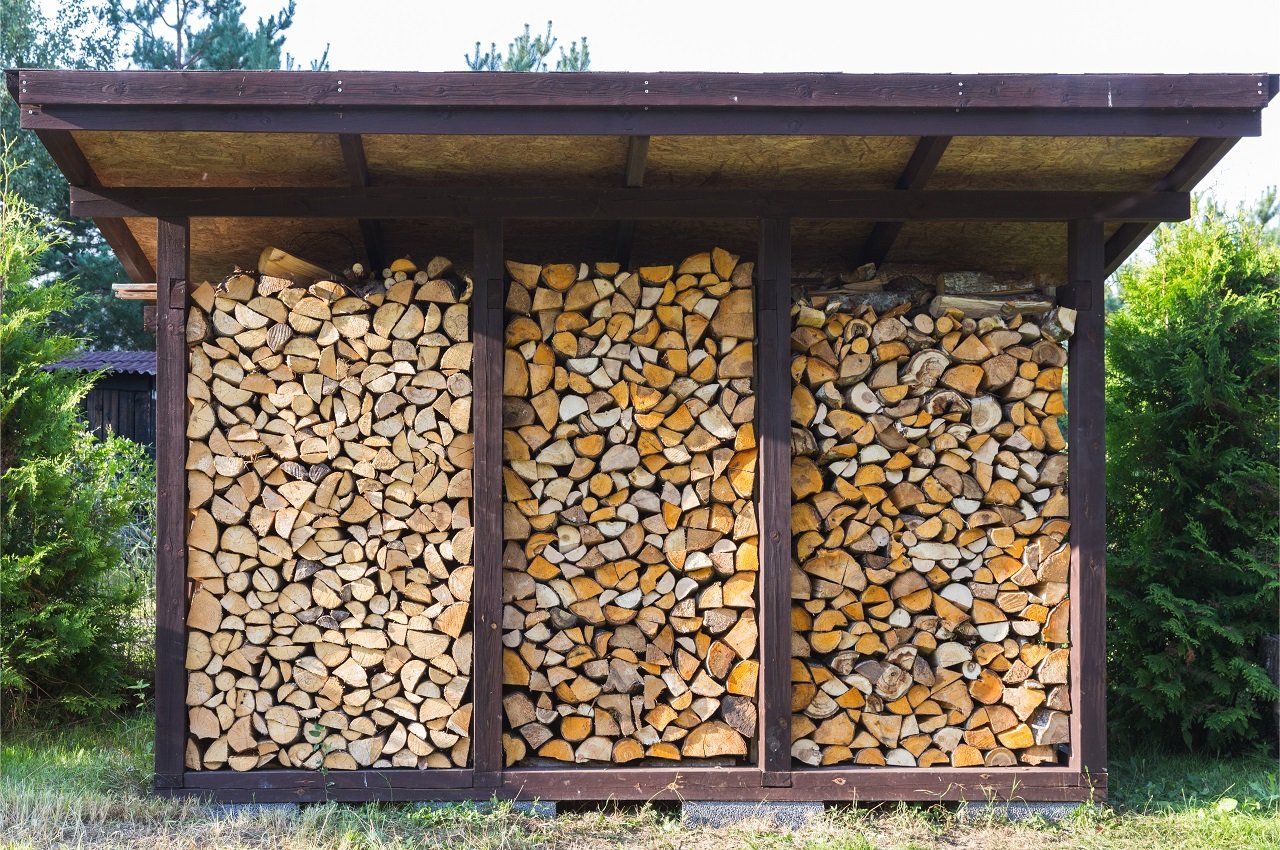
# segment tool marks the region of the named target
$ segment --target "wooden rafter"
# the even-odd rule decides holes
[[[463,186],[437,187],[376,186],[359,188],[72,188],[72,214],[84,216],[203,216],[385,218],[417,218],[430,215],[470,218],[481,208],[509,218],[576,219],[762,218],[773,217],[892,220],[1011,220],[1053,222],[1070,220],[1159,221],[1183,220],[1189,213],[1189,194],[1182,192],[1029,191],[809,190],[774,191],[629,188],[607,189],[530,189]]]
[[[1189,191],[1220,162],[1236,143],[1236,139],[1199,139],[1188,151],[1173,169],[1153,187],[1157,191]],[[1105,274],[1110,275],[1131,255],[1154,230],[1157,225],[1150,223],[1128,223],[1119,227],[1105,243]]]
[[[371,186],[372,182],[361,135],[344,133],[338,136],[350,184],[354,188],[361,188]],[[382,230],[378,220],[370,218],[360,218],[359,224],[370,269],[377,270],[382,268],[386,258]]]
[[[102,234],[104,239],[112,249],[131,278],[137,282],[155,281],[155,272],[151,263],[124,221],[117,217],[94,216],[94,223]],[[96,188],[102,185],[70,132],[58,130],[37,130],[37,135],[74,190],[79,187]]]
[[[630,136],[628,140],[628,147],[624,175],[624,187],[637,190],[643,186],[650,140],[650,136]],[[619,222],[617,240],[617,259],[625,269],[630,266],[635,230],[635,221],[628,219]]]
[[[935,171],[951,140],[951,136],[925,136],[920,139],[896,184],[897,190],[921,190]],[[902,229],[904,221],[882,221],[876,223],[858,255],[856,265],[867,263],[879,264],[883,263]]]

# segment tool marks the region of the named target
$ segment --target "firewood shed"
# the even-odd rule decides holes
[[[95,220],[144,298],[153,283],[158,320],[156,792],[240,801],[545,799],[780,801],[987,800],[1069,801],[1106,798],[1103,282],[1160,223],[1189,216],[1189,193],[1240,138],[1261,133],[1261,111],[1278,92],[1276,75],[886,75],[665,73],[101,72],[8,70],[8,91],[71,183],[71,213]],[[307,276],[257,265],[269,245],[332,272]]]

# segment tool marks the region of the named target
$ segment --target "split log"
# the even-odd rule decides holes
[[[204,283],[193,291],[188,336],[188,554],[188,576],[193,588],[187,616],[189,739],[186,764],[193,769],[463,767],[470,761],[471,688],[472,482],[470,286],[451,275],[452,263],[437,257],[420,273],[409,260],[397,260],[384,276],[366,279],[353,271],[343,281],[273,248],[262,255],[262,276],[238,273],[216,287]]]
[[[720,248],[672,265],[620,272],[615,264],[508,264],[504,457],[504,750],[507,765],[547,759],[574,762],[702,759],[730,763],[746,758],[756,725],[757,638],[756,608],[757,532],[754,509],[756,454],[751,266]]]
[[[1065,448],[1056,417],[1064,412],[1060,372],[1074,315],[1043,303],[941,295],[912,314],[908,304],[883,311],[820,295],[792,306],[793,671],[794,759],[804,765],[857,764],[1001,766],[1055,762],[1057,745],[1069,744],[1067,649],[1069,613]]]

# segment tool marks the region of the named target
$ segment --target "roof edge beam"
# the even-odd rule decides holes
[[[72,188],[72,215],[95,217],[133,216],[374,218],[471,217],[475,208],[495,209],[505,218],[548,219],[592,219],[747,218],[780,217],[885,221],[934,220],[1039,221],[1093,220],[1151,222],[1184,220],[1190,213],[1188,192],[837,190],[764,191],[631,188],[579,190],[569,189],[502,189],[491,187],[433,187],[375,186],[347,188]]]
[[[1203,138],[1196,141],[1178,163],[1154,187],[1156,191],[1168,191],[1187,192],[1209,173],[1234,146],[1237,139],[1215,139]],[[1110,276],[1146,239],[1156,228],[1156,223],[1144,223],[1130,222],[1119,227],[1105,243],[1105,275]]]
[[[498,73],[349,71],[310,72],[254,71],[199,72],[62,71],[21,69],[13,86],[22,104],[105,104],[128,107],[181,102],[236,108],[245,104],[343,111],[359,105],[385,105],[412,108],[429,107],[443,100],[455,107],[483,107],[498,102],[536,108],[570,108],[624,105],[640,109],[668,106],[854,109],[887,106],[899,110],[940,107],[950,111],[979,108],[1018,109],[1045,107],[1072,111],[1087,109],[1263,108],[1274,92],[1275,82],[1266,74],[1064,74],[1042,73],[1000,74],[861,74],[798,72],[751,74],[727,72],[594,72],[589,75],[566,75],[553,81]]]
[[[104,216],[91,216],[95,224],[131,279],[136,282],[155,281],[155,272],[150,261],[125,222],[118,217]],[[100,182],[71,133],[67,131],[36,130],[36,134],[56,164],[70,183],[73,192],[80,187],[99,188]],[[7,74],[7,82],[12,82],[16,77]]]
[[[920,138],[896,185],[898,190],[918,190],[923,188],[936,169],[951,140],[951,136],[925,136]],[[904,222],[877,222],[858,254],[855,265],[859,266],[868,263],[882,264],[904,226]]]
[[[338,136],[350,184],[354,188],[363,188],[372,185],[362,138],[359,134],[349,134],[345,133]],[[378,273],[384,266],[385,256],[385,247],[381,226],[376,220],[368,218],[360,218],[359,223],[370,272]]]
[[[1237,137],[1261,135],[1261,110],[1203,108],[1087,110],[1040,108],[1018,110],[933,108],[910,110],[871,107],[845,110],[801,109],[618,106],[571,109],[498,106],[485,108],[354,106],[340,110],[309,107],[206,106],[183,104],[119,107],[99,105],[24,105],[21,111],[22,128],[95,131],[470,135],[666,135],[1015,136],[1036,135],[1079,136]]]

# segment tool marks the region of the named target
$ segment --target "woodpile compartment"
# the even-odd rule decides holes
[[[1069,567],[1066,441],[1058,420],[1065,412],[1062,381],[1075,313],[1027,292],[980,298],[1012,287],[991,274],[946,274],[925,278],[867,273],[868,279],[799,295],[792,307],[792,754],[796,765],[1007,766],[1065,763],[1069,734]]]
[[[187,769],[283,767],[323,769],[460,767],[470,764],[472,697],[472,476],[470,282],[436,257],[422,271],[404,259],[369,279],[350,271],[345,279],[298,283],[272,274],[235,274],[216,287],[205,282],[192,290],[187,321],[189,408],[186,465],[190,520],[186,553],[191,591],[187,620]],[[310,281],[325,273],[268,250],[259,266]]]
[[[755,502],[756,435],[753,265],[720,248],[672,264],[624,271],[616,263],[532,265],[508,261],[504,368],[503,745],[507,766],[563,762],[596,764],[743,763],[753,758],[757,724],[758,630],[755,614],[758,562]]]
[[[472,766],[473,575],[472,282],[441,257],[419,269],[406,258],[369,277],[356,267],[337,277],[269,248],[256,273],[194,288],[187,318],[188,451],[187,767],[191,770],[445,768]],[[791,525],[791,725],[793,766],[1003,767],[1065,764],[1070,741],[1068,509],[1063,377],[1075,313],[1017,276],[864,269],[794,286],[791,314],[791,475]],[[487,674],[501,679],[502,761],[509,768],[555,765],[748,765],[758,763],[760,663],[756,374],[759,366],[754,265],[719,247],[668,265],[507,263],[503,290],[502,493],[477,494],[502,505],[501,663]]]

